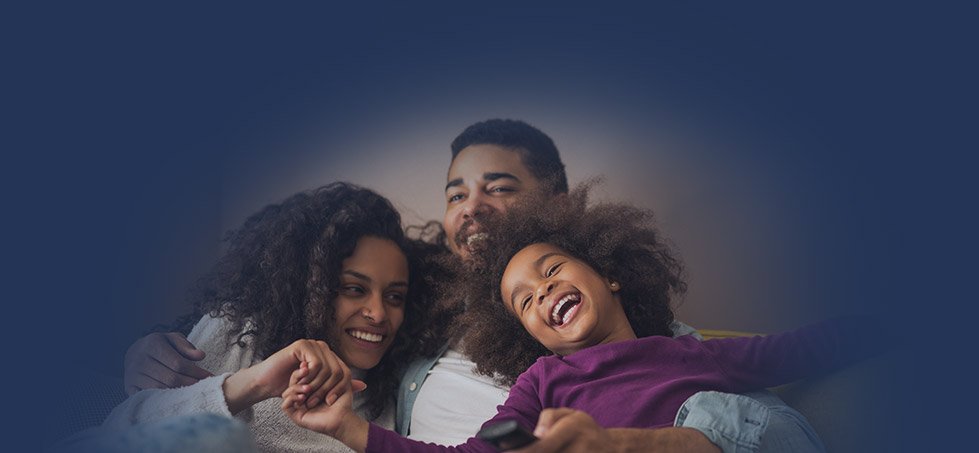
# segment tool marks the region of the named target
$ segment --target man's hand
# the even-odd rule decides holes
[[[616,451],[613,447],[613,439],[608,430],[598,426],[590,416],[583,412],[567,408],[545,409],[540,416],[534,434],[539,440],[522,449],[515,451],[522,453],[564,452],[583,452]]]
[[[194,363],[203,360],[205,353],[199,350],[182,335],[176,332],[169,333],[154,333],[141,338],[131,345],[126,353],[124,363],[124,382],[126,394],[132,395],[140,390],[151,388],[174,388],[190,385],[213,374]]]
[[[546,409],[542,412],[534,433],[540,439],[526,448],[515,451],[521,453],[566,452],[644,452],[649,451],[711,453],[720,453],[720,449],[712,443],[701,433],[694,429],[673,427],[656,429],[617,428],[607,429],[600,427],[587,413],[567,408]]]

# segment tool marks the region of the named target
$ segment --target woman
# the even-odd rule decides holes
[[[146,390],[133,395],[111,413],[103,426],[118,428],[175,415],[211,412],[232,416],[246,423],[261,451],[348,450],[332,438],[297,427],[279,410],[278,396],[285,390],[290,374],[300,366],[338,368],[367,383],[367,390],[353,397],[357,413],[382,425],[393,426],[393,406],[399,373],[396,366],[404,364],[419,329],[413,324],[422,320],[420,301],[426,297],[421,258],[435,247],[405,239],[398,213],[387,200],[371,191],[344,183],[334,183],[309,192],[299,193],[248,218],[242,227],[229,235],[230,248],[209,274],[202,278],[194,295],[195,313],[184,318],[187,323],[198,320],[187,338],[207,354],[202,363],[216,375],[181,389]],[[321,401],[333,402],[340,394],[311,394],[310,407]],[[309,382],[315,387],[332,388],[326,380]],[[339,380],[346,375],[334,373],[329,379]]]

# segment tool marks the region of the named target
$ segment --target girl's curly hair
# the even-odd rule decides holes
[[[400,371],[418,348],[418,339],[431,293],[425,280],[430,264],[441,249],[425,242],[407,239],[402,229],[400,215],[387,199],[371,191],[352,184],[337,182],[310,191],[298,193],[277,204],[269,205],[247,219],[241,227],[230,232],[226,238],[229,248],[209,273],[200,279],[191,294],[194,311],[177,322],[185,331],[205,314],[228,319],[233,326],[228,342],[245,346],[245,340],[255,348],[258,357],[266,357],[301,338],[322,339],[335,349],[337,340],[328,335],[334,322],[334,300],[337,296],[343,260],[352,255],[359,238],[371,236],[394,241],[407,256],[410,268],[408,298],[405,308],[405,319],[391,347],[376,366],[366,373],[369,416],[376,419],[396,394]]]
[[[626,315],[637,336],[672,335],[671,325],[674,320],[672,302],[686,290],[682,263],[653,224],[653,212],[630,205],[619,203],[588,204],[588,193],[594,181],[577,186],[568,196],[536,195],[509,209],[506,214],[484,222],[489,239],[476,244],[471,277],[454,288],[451,298],[468,297],[466,310],[455,323],[456,334],[462,339],[465,352],[475,361],[477,372],[495,377],[502,383],[513,386],[517,377],[538,359],[551,353],[526,332],[517,318],[506,310],[500,294],[500,284],[503,273],[512,256],[529,245],[543,243],[554,245],[582,260],[600,274],[621,283],[620,298]]]

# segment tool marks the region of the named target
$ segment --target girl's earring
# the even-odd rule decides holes
[[[610,287],[613,291],[617,291],[619,288],[619,284],[620,283],[612,281],[614,282],[610,282]]]

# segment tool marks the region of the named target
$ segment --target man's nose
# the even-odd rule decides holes
[[[479,195],[472,196],[466,200],[463,206],[463,216],[466,218],[475,218],[483,216],[492,212],[493,208],[487,204],[483,196]]]

